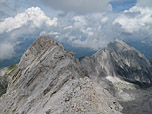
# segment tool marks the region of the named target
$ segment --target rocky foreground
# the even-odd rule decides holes
[[[7,91],[4,95],[0,97],[0,114],[123,114],[152,114],[152,89],[150,88],[152,81],[152,65],[146,57],[136,50],[123,42],[118,40],[113,43],[109,44],[107,48],[100,50],[95,54],[91,57],[85,57],[82,61],[78,61],[74,56],[72,52],[66,51],[63,46],[56,42],[53,38],[47,37],[41,37],[35,41],[23,55],[19,64],[18,65],[16,70],[11,74],[11,78],[8,85]]]

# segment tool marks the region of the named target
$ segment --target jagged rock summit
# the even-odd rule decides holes
[[[23,55],[19,64],[17,68],[13,74],[12,79],[8,86],[7,93],[0,97],[0,113],[3,114],[102,114],[121,114],[122,108],[121,106],[109,92],[101,87],[99,84],[93,81],[86,77],[80,69],[78,65],[78,60],[74,58],[73,54],[71,52],[67,52],[63,47],[52,38],[48,37],[41,37],[32,44],[32,45]]]
[[[120,40],[116,40],[115,42],[108,44],[108,46],[104,49],[102,49],[100,50],[91,57],[87,57],[82,60],[80,66],[82,68],[86,75],[89,75],[89,77],[98,81],[102,79],[104,77],[119,77],[119,78],[132,83],[139,85],[143,87],[151,86],[152,82],[152,66],[149,60],[142,54],[134,48],[128,45],[122,41]]]

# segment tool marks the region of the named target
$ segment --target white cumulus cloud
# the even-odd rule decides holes
[[[11,17],[5,18],[3,22],[0,22],[0,34],[4,33],[5,32],[9,32],[15,29],[21,28],[23,26],[27,25],[31,25],[33,27],[38,27],[38,28],[42,26],[44,24],[48,26],[57,25],[57,18],[52,19],[52,20],[43,13],[45,12],[41,11],[42,10],[38,7],[31,7],[32,8],[28,8],[26,11],[25,9],[25,12],[17,14],[15,17]]]
[[[93,13],[89,14],[81,15],[68,16],[71,18],[66,18],[66,20],[62,22],[60,27],[55,30],[58,31],[59,34],[56,36],[55,37],[58,41],[63,42],[69,43],[71,45],[77,47],[87,47],[96,50],[100,48],[101,48],[105,47],[108,42],[113,40],[113,35],[110,36],[111,32],[111,22],[112,22],[110,18],[109,18],[107,14],[103,13]],[[64,17],[61,18],[64,20]],[[68,22],[69,23],[64,23],[64,22]]]
[[[124,31],[127,32],[132,33],[142,31],[148,31],[146,32],[151,34],[152,28],[152,8],[146,8],[135,6],[130,9],[125,11],[118,17],[117,17],[113,23],[114,24],[119,24]]]

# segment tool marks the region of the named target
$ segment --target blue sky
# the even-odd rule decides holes
[[[127,10],[136,5],[137,1],[138,0],[120,0],[122,1],[118,0],[120,1],[113,1],[109,3],[113,6],[112,7],[114,12],[121,12],[125,10]]]
[[[0,0],[0,60],[12,57],[16,51],[16,47],[23,40],[29,39],[36,38],[43,35],[52,36],[58,41],[69,44],[75,47],[81,47],[90,48],[94,50],[97,50],[106,46],[110,42],[114,41],[116,39],[127,39],[132,38],[140,40],[144,39],[145,37],[152,39],[152,0],[92,0],[94,1],[86,0],[25,0]]]

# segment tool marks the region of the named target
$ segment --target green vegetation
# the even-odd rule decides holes
[[[13,70],[16,69],[17,65],[15,64],[10,66],[9,65],[9,70]]]
[[[15,64],[10,66],[9,65],[9,70],[7,74],[8,76],[12,74],[16,69],[17,68],[17,64]]]

